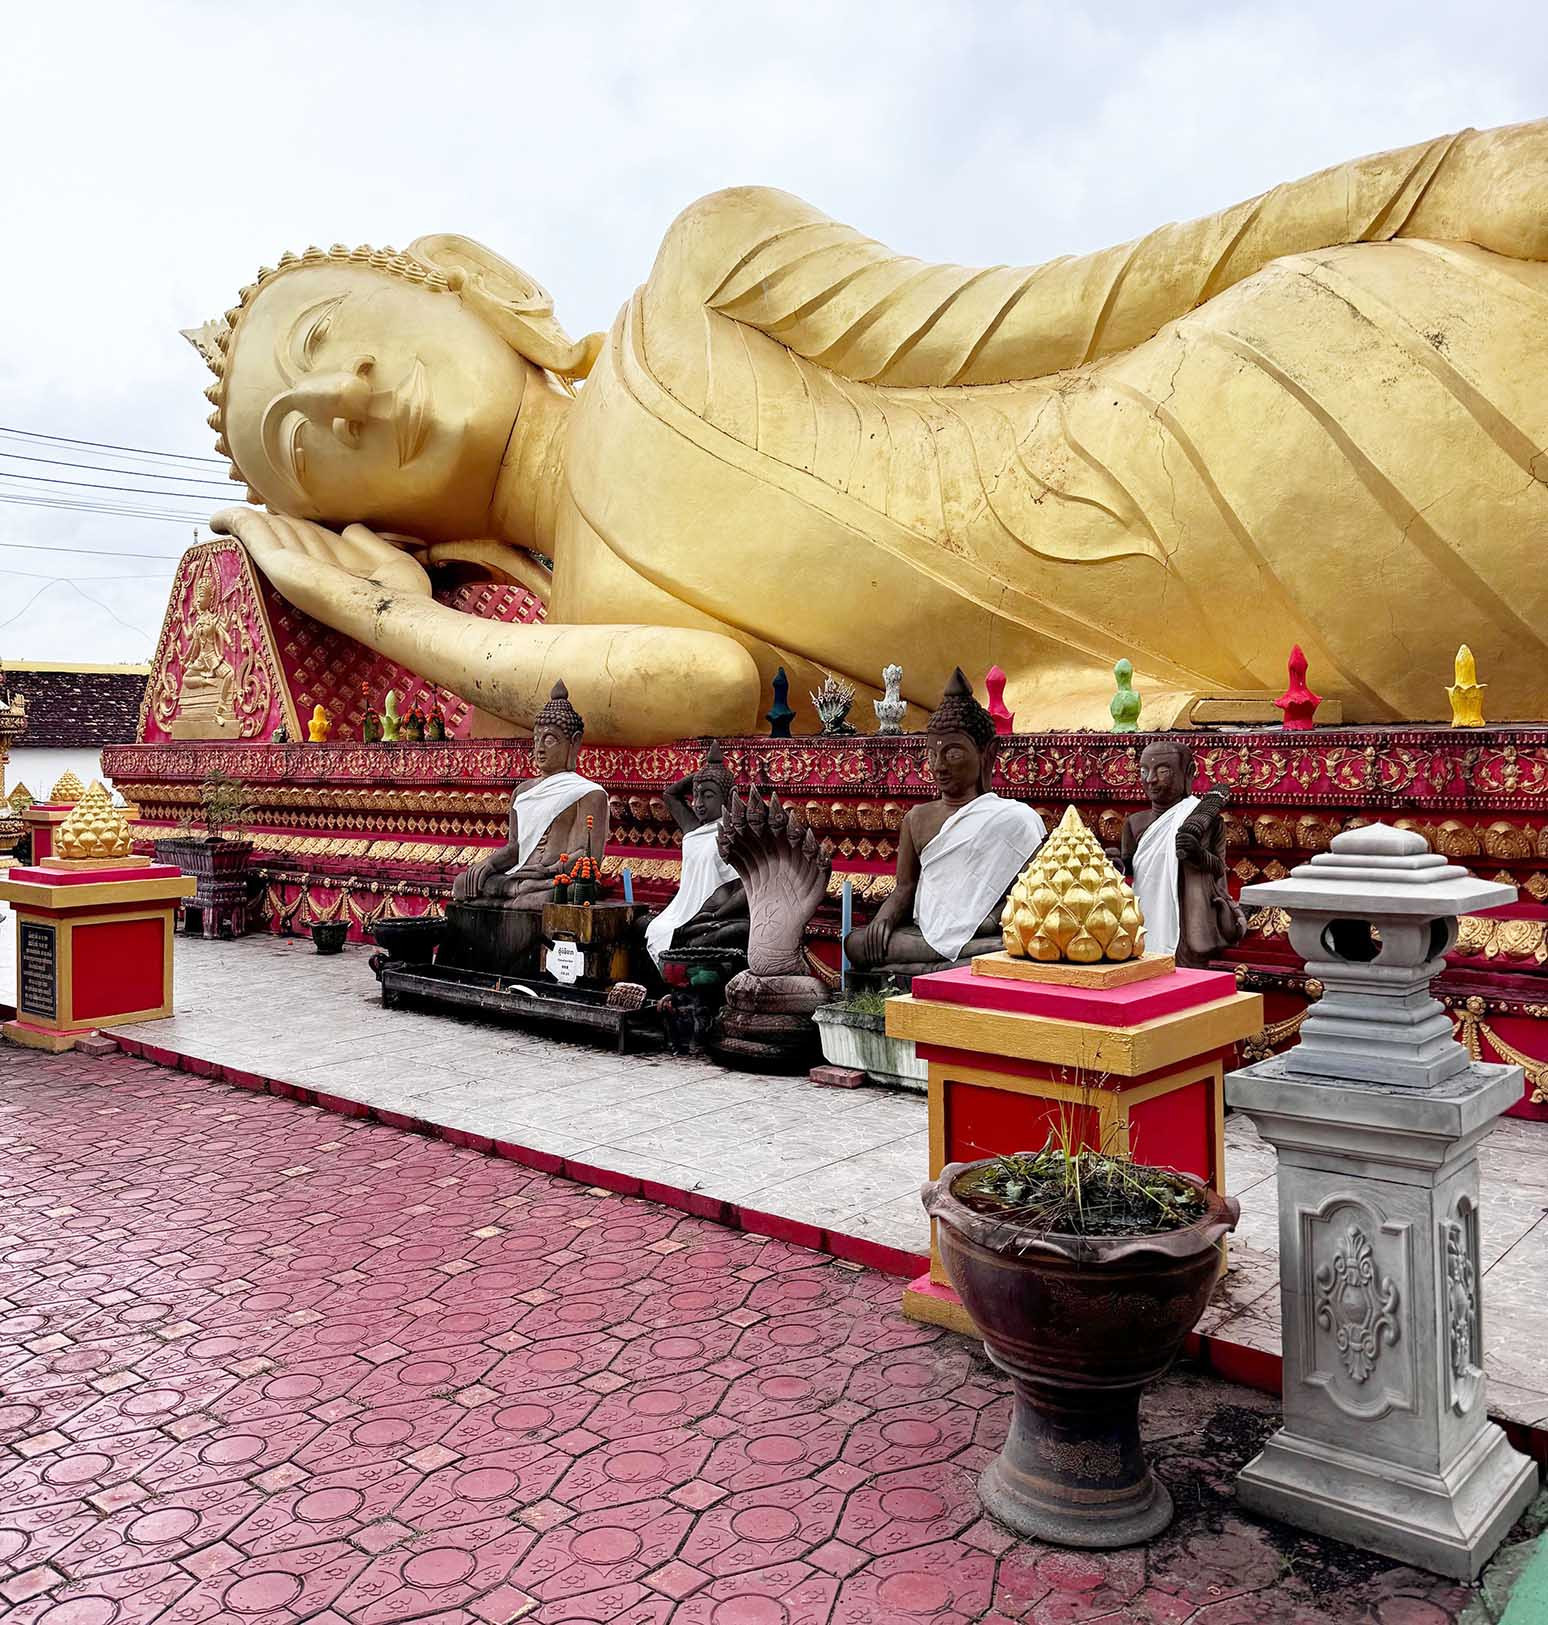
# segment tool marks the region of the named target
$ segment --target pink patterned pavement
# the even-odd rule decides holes
[[[897,1281],[791,1246],[566,1182],[466,1149],[129,1060],[51,1059],[0,1046],[0,1597],[6,1625],[263,1625],[613,1621],[635,1625],[878,1625],[894,1621],[1171,1625],[1447,1625],[1475,1593],[1236,1514],[1232,1477],[1276,1421],[1271,1400],[1212,1380],[1178,1375],[1152,1396],[1146,1434],[1181,1511],[1175,1528],[1149,1548],[1095,1556],[1017,1542],[979,1514],[972,1482],[1007,1427],[1007,1386],[967,1341],[902,1319]]]

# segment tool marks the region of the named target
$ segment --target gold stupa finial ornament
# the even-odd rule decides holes
[[[1105,855],[1102,847],[1072,805],[1012,888],[1001,916],[1005,950],[1010,956],[1048,963],[1066,961],[1084,965],[1124,962],[1144,954],[1144,924],[1135,895]]]
[[[74,806],[82,799],[86,792],[86,787],[73,771],[67,770],[55,783],[47,799],[50,805]]]
[[[1454,663],[1454,683],[1446,689],[1451,705],[1453,727],[1481,727],[1486,725],[1482,710],[1483,698],[1487,685],[1478,683],[1475,657],[1467,644],[1458,647]]]
[[[99,783],[94,785],[82,795],[60,827],[54,842],[57,857],[71,861],[127,858],[131,852],[131,837],[124,811],[114,805],[105,789]]]
[[[18,817],[34,804],[34,798],[31,791],[25,783],[18,783],[12,790],[8,798],[8,803],[13,815]]]

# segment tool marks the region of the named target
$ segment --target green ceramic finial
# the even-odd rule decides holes
[[[382,729],[382,739],[384,743],[399,743],[401,722],[398,697],[395,689],[389,689],[385,696],[381,721]]]
[[[1114,665],[1114,673],[1117,689],[1110,702],[1109,710],[1113,720],[1113,732],[1136,732],[1143,698],[1133,688],[1133,666],[1127,658],[1122,658]]]

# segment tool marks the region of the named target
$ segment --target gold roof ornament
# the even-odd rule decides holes
[[[1011,890],[1001,917],[1005,951],[1013,957],[1050,963],[1064,961],[1087,965],[1135,960],[1144,954],[1144,923],[1135,895],[1108,859],[1099,843],[1072,804]]]
[[[72,770],[67,770],[55,783],[47,798],[50,805],[74,806],[85,796],[86,788],[78,777]]]
[[[125,812],[113,804],[104,787],[95,783],[82,796],[59,828],[55,840],[55,852],[58,857],[69,861],[127,858],[131,852],[131,837]]]

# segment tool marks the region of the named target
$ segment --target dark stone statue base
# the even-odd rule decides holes
[[[795,975],[760,977],[745,970],[726,983],[719,1038],[714,1045],[715,1057],[730,1065],[750,1070],[805,1072],[821,1058],[820,1037],[811,1013],[829,1001],[829,989],[814,977]]]
[[[477,899],[466,901],[449,900],[446,910],[446,934],[438,953],[438,963],[452,968],[506,975],[536,975],[542,939],[542,909],[518,907],[499,900]]]

